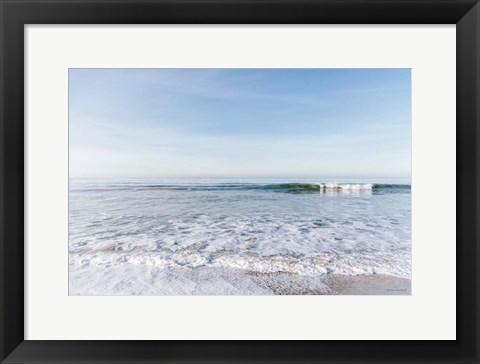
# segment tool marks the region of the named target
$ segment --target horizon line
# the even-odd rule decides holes
[[[388,179],[386,178],[395,179],[395,178],[402,179],[411,179],[411,176],[321,176],[315,175],[281,176],[277,175],[273,176],[260,176],[256,175],[242,176],[229,176],[225,175],[205,176],[195,176],[191,175],[187,176],[175,176],[171,175],[165,176],[154,176],[151,175],[147,176],[69,176],[69,179],[104,179],[127,178],[132,178],[130,179],[139,178],[237,178],[241,179],[252,178],[286,178],[290,179],[297,178],[329,178],[327,179],[343,178],[354,179],[352,178],[367,179],[372,179],[376,178],[381,179]]]

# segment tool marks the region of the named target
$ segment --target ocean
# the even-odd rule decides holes
[[[116,273],[108,275],[113,287],[123,281],[122,294],[141,294],[141,285],[152,284],[124,274],[141,274],[142,270],[122,269],[128,267],[148,267],[178,275],[188,271],[191,276],[195,269],[214,268],[218,270],[259,274],[281,273],[307,277],[318,277],[330,274],[349,275],[381,274],[411,279],[411,181],[401,179],[315,178],[145,178],[141,179],[71,179],[69,191],[69,271],[78,278],[82,272],[102,272],[104,281],[108,270],[115,268]],[[102,283],[90,289],[89,294],[102,294]],[[201,291],[202,281],[198,279],[189,294]],[[81,292],[75,284],[84,284],[77,279],[70,282],[71,291]],[[178,293],[175,287],[170,287],[169,293]],[[168,284],[169,279],[162,279],[163,285]],[[89,280],[96,279],[89,273]],[[219,288],[218,294],[225,293]]]

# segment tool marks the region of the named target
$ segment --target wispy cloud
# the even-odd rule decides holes
[[[70,70],[70,171],[72,176],[187,176],[320,175],[365,175],[405,176],[410,171],[410,72],[406,70],[336,70]]]

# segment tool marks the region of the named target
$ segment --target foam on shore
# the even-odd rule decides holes
[[[209,267],[168,269],[145,265],[123,265],[125,266],[104,267],[92,266],[80,269],[70,269],[69,295],[199,295],[203,296],[212,295],[218,296],[233,295],[378,295],[410,295],[410,280],[386,275],[376,274],[357,276],[347,276],[332,274],[321,276],[304,276],[284,272],[272,273],[259,273],[233,268],[215,268]]]

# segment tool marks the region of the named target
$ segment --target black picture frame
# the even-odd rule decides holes
[[[157,362],[182,363],[233,362],[267,363],[271,362],[366,363],[373,362],[394,363],[479,363],[479,166],[480,6],[476,0],[192,0],[0,0],[1,26],[1,61],[0,136],[1,140],[0,177],[0,275],[1,292],[0,303],[0,359],[2,363],[112,363]],[[275,24],[456,24],[457,102],[456,126],[457,160],[457,221],[457,340],[451,341],[129,341],[24,341],[24,90],[24,24],[149,24],[167,23],[216,24],[220,23]]]

